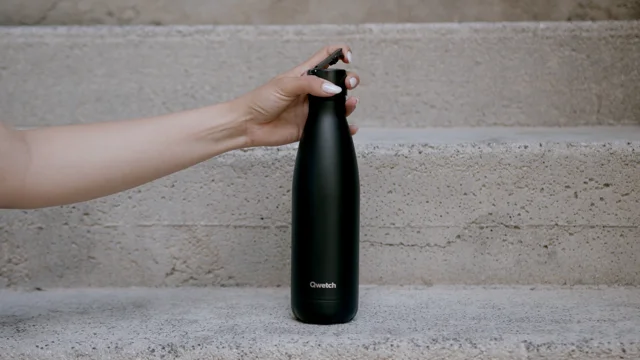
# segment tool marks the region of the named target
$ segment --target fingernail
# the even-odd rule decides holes
[[[322,87],[323,91],[324,91],[330,94],[338,94],[342,92],[342,90],[340,87],[333,84],[329,82],[325,82]]]
[[[359,102],[359,98],[357,97],[355,98],[356,104],[356,106]]]
[[[349,82],[352,88],[354,88],[357,84],[358,82],[356,78],[354,77],[353,77],[349,79]]]
[[[348,51],[346,56],[349,63],[352,63],[352,55],[351,51]]]

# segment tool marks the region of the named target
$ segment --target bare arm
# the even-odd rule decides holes
[[[101,197],[132,188],[196,164],[221,153],[245,146],[247,141],[244,123],[240,112],[234,110],[232,104],[226,103],[215,106],[153,118],[44,128],[20,131],[11,130],[5,126],[0,129],[0,208],[34,208],[73,203]]]
[[[63,126],[17,131],[0,124],[0,208],[36,208],[75,203],[109,195],[135,187],[194,165],[224,152],[251,146],[275,146],[299,141],[308,111],[307,93],[317,96],[333,96],[342,89],[314,76],[301,76],[304,70],[312,67],[338,48],[350,55],[348,46],[330,46],[321,50],[304,63],[280,75],[261,87],[232,101],[204,108],[151,118],[89,124]],[[350,72],[345,81],[347,88],[354,89],[360,81],[357,75]],[[347,117],[356,109],[357,99],[351,98],[346,101]],[[358,127],[351,127],[354,135]]]
[[[10,207],[19,203],[25,191],[24,182],[30,158],[28,146],[22,132],[15,131],[0,123],[0,208],[6,207]]]

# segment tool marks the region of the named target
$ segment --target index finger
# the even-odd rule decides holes
[[[340,44],[338,45],[332,45],[324,47],[323,49],[319,51],[303,63],[297,66],[289,72],[291,76],[299,76],[308,70],[311,69],[335,51],[339,49],[342,49],[344,55],[345,55],[342,61],[347,64],[351,63],[351,49],[348,45],[344,44]]]

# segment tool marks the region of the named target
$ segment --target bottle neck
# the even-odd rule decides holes
[[[341,117],[346,116],[346,96],[342,94],[340,94],[330,97],[321,97],[309,96],[309,109],[310,113],[314,113],[319,111],[326,112],[332,112]]]

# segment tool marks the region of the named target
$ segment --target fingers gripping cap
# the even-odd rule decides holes
[[[313,75],[329,81],[334,84],[340,87],[346,92],[345,80],[347,76],[346,70],[342,69],[329,69],[329,66],[336,64],[339,60],[344,59],[344,55],[342,49],[338,49],[331,54],[321,62],[314,67],[314,68],[307,71],[307,75]]]

